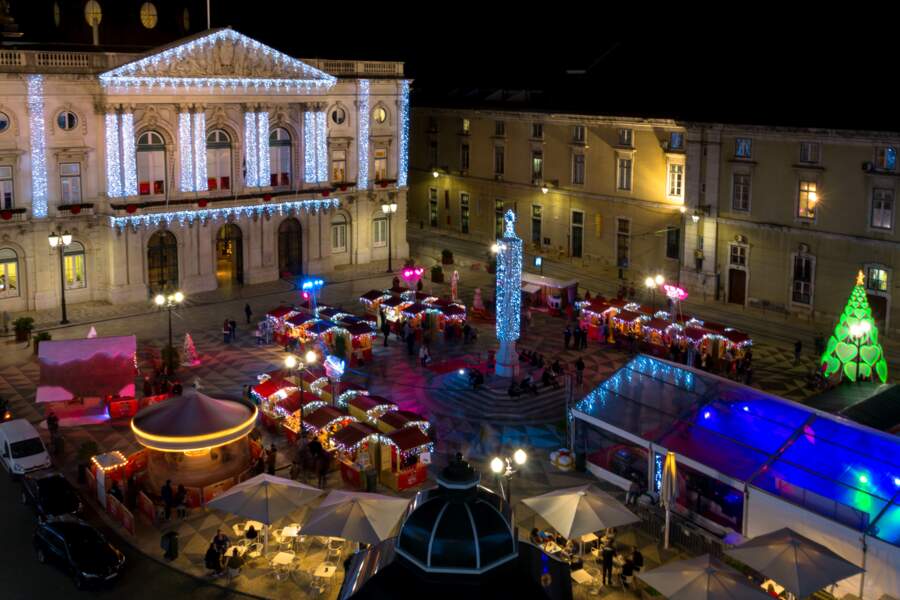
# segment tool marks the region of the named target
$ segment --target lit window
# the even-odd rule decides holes
[[[65,131],[72,131],[77,125],[78,119],[74,112],[64,111],[57,116],[57,123],[59,128]]]
[[[378,247],[384,247],[387,243],[387,231],[388,223],[387,219],[381,218],[373,220],[373,246]]]
[[[160,134],[154,131],[144,133],[139,137],[136,150],[137,160],[138,195],[161,195],[165,193],[165,144]]]
[[[461,121],[461,131],[464,133],[470,133],[470,120],[465,118],[464,117]]]
[[[820,147],[819,143],[813,142],[801,142],[800,147],[800,161],[804,163],[815,164],[819,163],[820,159]]]
[[[736,211],[749,211],[750,200],[751,180],[750,174],[746,173],[733,173],[732,202],[732,209]]]
[[[539,123],[532,123],[532,138],[539,139],[543,138],[543,125]]]
[[[333,122],[337,125],[343,124],[346,120],[346,111],[342,107],[338,106],[331,111],[331,118]]]
[[[76,289],[86,287],[85,266],[85,252],[84,247],[80,242],[74,241],[64,249],[64,267],[65,285],[66,289]]]
[[[14,190],[12,170],[12,166],[0,166],[0,205],[3,209],[8,210],[14,208]]]
[[[374,177],[376,181],[382,181],[387,179],[387,153],[385,148],[376,148],[373,157],[373,165]]]
[[[746,266],[746,258],[747,250],[746,246],[738,245],[730,245],[730,265],[735,266]]]
[[[63,205],[81,203],[82,196],[81,191],[80,163],[60,163],[59,168],[60,172],[61,194],[60,198]]]
[[[684,145],[684,138],[683,133],[679,132],[670,132],[669,147],[670,150],[679,150],[683,149]]]
[[[383,124],[387,119],[387,113],[386,109],[382,106],[377,106],[372,113],[372,118],[375,122],[379,124]]]
[[[336,150],[332,152],[331,165],[331,181],[337,183],[341,183],[345,181],[346,165],[346,150]]]
[[[879,169],[893,171],[896,167],[896,150],[891,146],[885,146],[876,148],[876,167]]]
[[[270,184],[272,187],[287,186],[291,185],[291,139],[289,134],[284,128],[274,128],[270,134],[270,139],[269,143],[270,151]]]
[[[619,157],[617,163],[617,189],[627,191],[632,189],[632,158]]]
[[[815,217],[815,208],[818,201],[817,184],[812,181],[799,181],[798,216],[800,218],[811,219]]]
[[[875,291],[884,292],[888,291],[888,275],[885,269],[877,267],[869,267],[866,280],[866,285],[867,289]]]
[[[618,145],[624,147],[633,147],[633,129],[627,128],[620,128],[618,131]]]
[[[812,302],[812,285],[814,273],[814,260],[811,256],[805,255],[796,255],[794,258],[793,271],[792,296],[792,301],[797,304],[810,305]]]
[[[532,152],[532,184],[540,184],[543,180],[543,153],[539,151]]]
[[[684,165],[679,163],[670,163],[669,168],[668,196],[674,198],[683,198]]]
[[[347,251],[347,225],[345,221],[340,222],[333,222],[331,226],[331,247],[332,253],[341,253]]]
[[[572,174],[572,183],[576,185],[583,185],[585,176],[585,155],[579,152],[573,155]]]
[[[460,196],[460,222],[461,232],[465,234],[469,234],[470,217],[469,194],[461,191]]]
[[[9,129],[10,121],[8,116],[4,113],[0,112],[0,133],[4,132]]]
[[[584,143],[586,138],[586,130],[585,126],[581,125],[576,125],[573,129],[573,141],[576,143]]]
[[[149,2],[145,2],[140,9],[140,18],[143,26],[148,29],[153,29],[156,25],[158,21],[157,9],[153,3]]]
[[[225,190],[230,190],[231,172],[231,139],[224,130],[212,130],[207,137],[207,175],[208,191]]]
[[[15,251],[9,248],[0,249],[0,298],[19,297],[18,280],[18,259]]]
[[[871,226],[874,228],[891,230],[893,226],[893,213],[894,191],[891,189],[873,189],[873,196]]]
[[[751,158],[752,142],[750,138],[735,138],[735,157],[747,159]]]

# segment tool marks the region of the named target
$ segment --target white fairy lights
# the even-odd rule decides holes
[[[124,112],[121,116],[121,138],[123,179],[124,183],[122,191],[124,196],[132,196],[138,194],[137,184],[134,118],[133,113],[129,112]]]
[[[515,226],[516,214],[511,210],[507,210],[504,216],[505,226],[504,237],[498,240],[499,251],[497,255],[496,276],[496,336],[502,342],[514,342],[520,338],[521,287],[521,281],[523,261],[523,251],[522,240],[515,234]]]
[[[328,170],[327,143],[327,127],[326,114],[323,110],[315,113],[316,123],[316,163],[317,161],[316,176],[317,182],[321,183],[329,181]]]
[[[407,184],[408,160],[409,136],[409,81],[403,80],[400,84],[400,96],[399,111],[400,115],[399,124],[400,129],[399,134],[398,159],[398,178],[397,183],[398,187],[405,187]]]
[[[304,181],[307,183],[314,183],[316,179],[316,158],[315,135],[315,114],[309,111],[305,111],[303,116],[304,156]]]
[[[27,75],[27,97],[31,143],[32,208],[32,215],[37,218],[43,218],[47,216],[48,210],[48,195],[45,138],[45,122],[43,88],[43,77],[39,75]]]
[[[258,180],[258,142],[256,113],[247,111],[244,115],[245,164],[245,184],[249,187],[253,187],[257,186]]]
[[[186,111],[178,113],[178,136],[180,163],[180,190],[184,192],[194,191],[193,170],[193,145],[191,133],[191,114]]]
[[[262,111],[257,113],[257,125],[258,179],[258,186],[266,186],[270,185],[270,164],[269,141],[269,115],[267,111]]]
[[[103,87],[131,87],[162,88],[193,87],[239,91],[251,88],[296,93],[311,92],[330,89],[338,81],[335,77],[230,29],[222,29],[208,34],[191,41],[100,74],[99,79]],[[153,73],[164,71],[170,66],[184,61],[193,54],[195,58],[220,42],[232,42],[247,50],[261,54],[273,60],[275,66],[288,75],[281,78],[238,77],[178,77],[154,76]]]
[[[358,137],[357,141],[358,149],[358,166],[357,189],[365,189],[368,187],[369,165],[369,80],[362,78],[359,82],[358,117]]]
[[[112,198],[122,197],[123,193],[121,174],[119,116],[114,112],[107,112],[105,116],[105,148],[107,187],[107,195]]]
[[[207,172],[206,129],[205,111],[198,109],[192,114],[193,126],[194,177],[194,191],[207,191],[208,187]]]

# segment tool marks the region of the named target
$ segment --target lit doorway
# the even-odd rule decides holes
[[[243,267],[242,234],[241,229],[235,224],[229,223],[222,226],[219,230],[216,237],[216,274],[219,287],[228,287],[235,283],[243,285]]]
[[[287,218],[280,224],[278,232],[278,251],[279,273],[280,277],[285,277],[300,276],[302,273],[302,233],[301,226],[298,220],[294,218]]]

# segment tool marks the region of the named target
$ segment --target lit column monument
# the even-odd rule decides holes
[[[523,262],[523,249],[522,240],[515,234],[515,225],[516,215],[511,209],[504,214],[504,237],[498,240],[496,247],[497,254],[496,277],[496,335],[500,343],[496,363],[496,372],[499,376],[512,378],[519,375],[519,362],[516,350],[516,342],[520,336],[521,292],[521,281]]]

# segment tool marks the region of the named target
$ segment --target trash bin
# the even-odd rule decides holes
[[[364,488],[366,492],[377,492],[377,472],[374,468],[370,467],[363,470],[361,474],[364,484]]]
[[[174,560],[178,557],[179,551],[179,535],[177,531],[170,531],[163,534],[161,540],[161,548],[163,549],[165,558],[170,561]]]

